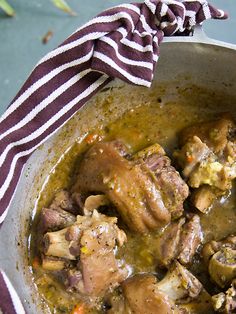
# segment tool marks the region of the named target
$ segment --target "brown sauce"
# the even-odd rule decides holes
[[[145,105],[139,106],[126,112],[121,118],[114,122],[101,128],[98,135],[104,140],[119,139],[123,141],[129,148],[131,152],[137,151],[147,146],[157,142],[163,146],[169,156],[172,157],[172,152],[177,146],[177,140],[178,132],[185,127],[202,121],[206,121],[218,116],[217,110],[219,112],[226,110],[218,104],[207,104],[204,106],[196,102],[194,106],[185,102],[179,103],[157,99],[155,103],[149,103]],[[83,153],[90,147],[84,140],[81,144],[75,143],[67,153],[63,155],[50,176],[47,183],[41,193],[37,205],[37,213],[45,206],[49,205],[56,191],[63,188],[69,189],[73,181],[76,171],[76,166]],[[236,217],[235,202],[235,189],[232,190],[228,198],[217,200],[207,214],[200,214],[204,237],[204,242],[213,239],[220,239],[232,233],[235,233],[235,221]],[[128,231],[128,241],[126,245],[120,249],[119,254],[126,262],[132,266],[134,272],[156,272],[155,249],[153,243],[159,232],[146,235],[147,236],[134,235]],[[52,313],[70,313],[74,305],[79,303],[81,299],[79,295],[75,294],[67,293],[62,285],[55,281],[51,274],[47,273],[38,265],[34,270],[34,279],[40,293],[46,301]],[[204,274],[204,269],[197,258],[191,269],[202,281],[208,289],[209,278]],[[30,257],[32,262],[37,254],[37,248],[34,243],[36,237],[35,228],[37,221],[37,214],[31,230],[31,240]],[[91,310],[90,313],[99,313],[99,311]]]

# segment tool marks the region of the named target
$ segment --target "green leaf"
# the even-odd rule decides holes
[[[14,9],[10,6],[6,0],[0,0],[0,7],[7,15],[12,17],[13,15],[14,17],[15,13]]]
[[[56,7],[65,12],[71,15],[75,16],[76,14],[69,6],[66,2],[65,0],[51,0]]]

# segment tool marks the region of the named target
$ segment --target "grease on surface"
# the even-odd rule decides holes
[[[148,91],[140,89],[135,105],[128,106],[124,113],[114,121],[105,124],[101,119],[97,128],[91,128],[91,133],[96,133],[101,140],[121,139],[129,148],[130,152],[135,152],[158,141],[163,147],[171,158],[173,150],[178,146],[177,139],[178,133],[181,129],[192,124],[211,119],[218,116],[220,112],[230,111],[234,114],[232,106],[235,100],[231,100],[224,95],[215,93],[196,86],[183,87],[176,85],[174,89],[168,89],[168,86],[160,87],[158,92],[154,89]],[[65,151],[62,146],[60,159],[57,151],[57,159],[54,163],[53,170],[47,178],[47,182],[40,193],[37,205],[37,212],[50,203],[56,191],[63,188],[69,189],[76,174],[76,167],[83,154],[91,145],[84,140],[85,134]],[[204,241],[214,238],[219,239],[235,231],[236,212],[235,207],[235,193],[234,190],[227,199],[216,201],[209,213],[200,216],[204,234]],[[132,265],[135,272],[156,271],[155,256],[155,249],[153,244],[158,233],[144,236],[135,236],[128,232],[128,241],[125,247],[120,249],[119,255]],[[38,284],[40,293],[44,295],[53,313],[63,313],[63,309],[72,308],[79,298],[76,294],[72,296],[66,293],[60,284],[44,283],[45,275],[50,282],[50,275],[46,274],[40,269],[33,273]],[[116,100],[112,92],[108,91],[102,105],[104,112],[109,116],[110,105]],[[199,274],[203,270],[197,259],[195,264],[192,268],[195,274]],[[36,249],[33,244],[35,233],[32,229],[31,256],[35,254]],[[65,140],[71,133],[67,130],[59,135]],[[71,128],[75,127],[79,117],[75,115]],[[55,298],[59,303],[58,307],[54,306]],[[203,283],[208,281],[202,276]],[[122,100],[129,102],[127,98]],[[35,219],[37,223],[37,214]]]

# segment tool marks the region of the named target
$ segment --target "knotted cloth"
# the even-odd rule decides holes
[[[0,224],[4,221],[12,198],[25,163],[34,150],[43,143],[75,114],[90,98],[114,78],[118,78],[129,83],[150,87],[158,58],[160,44],[164,36],[181,35],[189,35],[195,25],[200,24],[207,19],[227,19],[226,13],[213,7],[204,0],[188,0],[184,1],[170,0],[146,0],[142,3],[125,4],[106,10],[77,30],[57,48],[46,55],[36,66],[25,83],[0,119]],[[4,272],[0,272],[0,284],[1,294],[0,303],[3,313],[24,313],[23,308]]]

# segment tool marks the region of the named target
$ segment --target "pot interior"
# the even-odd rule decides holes
[[[119,118],[128,110],[149,104],[159,106],[161,112],[163,106],[171,102],[186,103],[190,106],[199,106],[200,110],[207,106],[214,107],[215,112],[229,111],[236,117],[236,112],[233,107],[236,103],[236,51],[218,46],[194,43],[164,43],[161,47],[161,56],[158,63],[153,83],[151,89],[129,85],[117,80],[112,82],[90,101],[82,109],[30,157],[24,169],[7,217],[0,231],[1,242],[0,247],[0,265],[6,272],[24,302],[26,310],[30,313],[47,313],[47,308],[43,306],[32,279],[31,269],[28,265],[28,232],[37,202],[38,197],[50,173],[66,151],[76,142],[80,142],[91,130],[98,129],[107,125]]]

